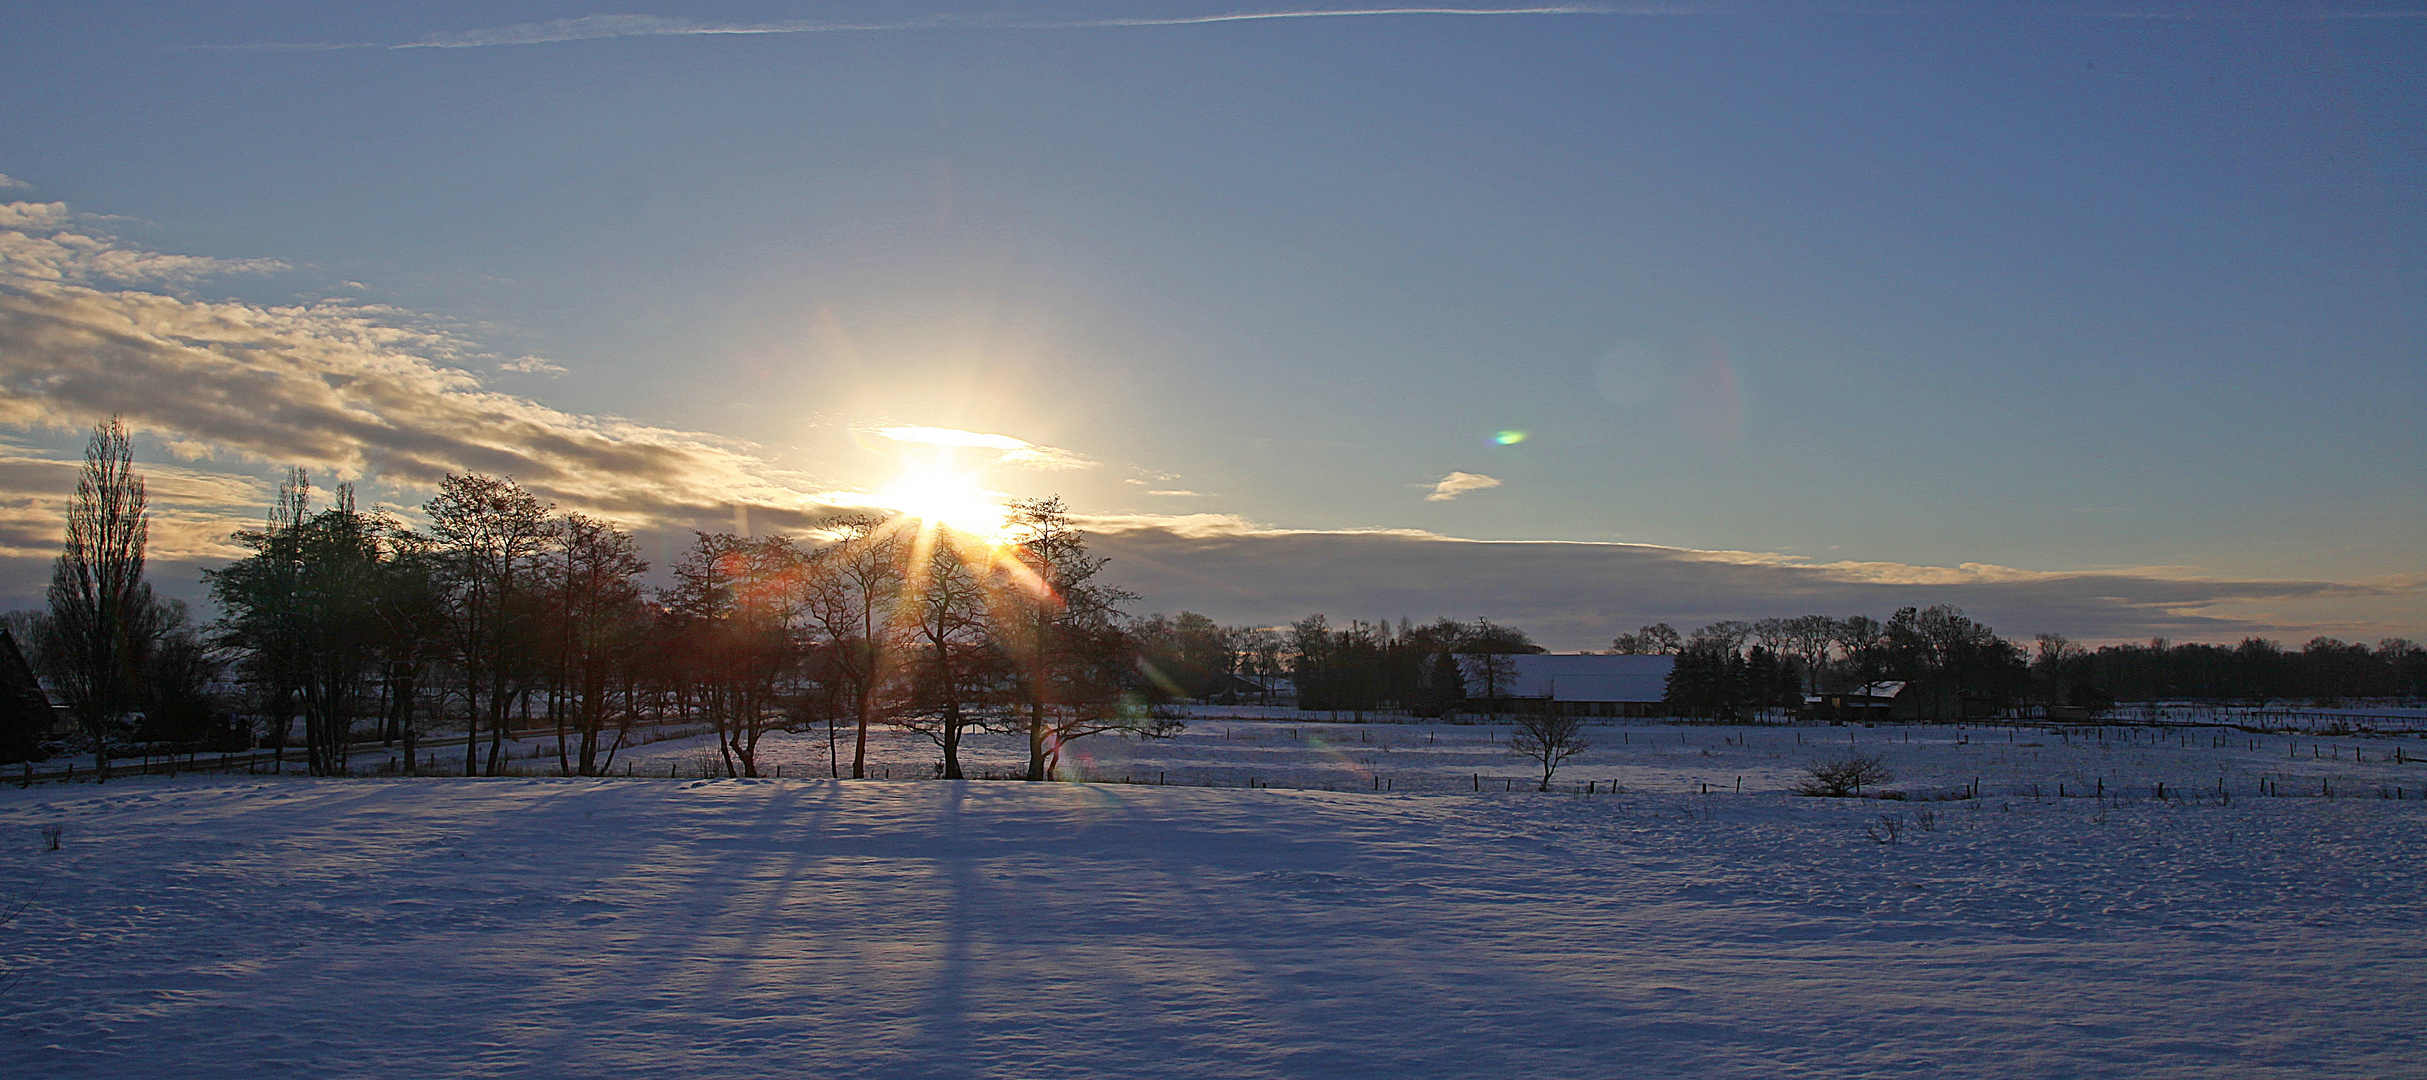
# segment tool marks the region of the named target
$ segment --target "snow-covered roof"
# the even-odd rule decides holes
[[[1879,681],[1854,688],[1850,693],[1854,695],[1893,699],[1900,695],[1908,683],[1902,681]]]
[[[1661,702],[1675,657],[1667,655],[1582,654],[1539,654],[1511,656],[1517,674],[1510,696],[1581,702]]]

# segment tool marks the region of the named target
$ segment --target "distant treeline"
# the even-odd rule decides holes
[[[2427,694],[2427,649],[2405,638],[2385,638],[2373,648],[2328,637],[2314,638],[2296,652],[2268,639],[2248,638],[2234,646],[2164,641],[2085,648],[2058,634],[2038,634],[2028,650],[1950,607],[1902,608],[1883,623],[1863,616],[1835,619],[1825,616],[1714,623],[1685,636],[1666,624],[1647,626],[1613,641],[1613,652],[1677,654],[1667,700],[1687,708],[1716,711],[1795,707],[1800,693],[1842,693],[1889,680],[1958,696],[1975,715],[2034,704],[2104,708],[2119,700],[2184,699],[2257,703],[2285,699],[2415,698]]]
[[[1237,704],[1272,702],[1286,679],[1287,692],[1301,709],[1345,712],[1398,711],[1433,717],[1458,709],[1470,698],[1494,699],[1505,695],[1511,675],[1505,656],[1544,652],[1524,631],[1484,619],[1465,622],[1444,618],[1427,623],[1354,620],[1336,628],[1320,613],[1281,627],[1219,626],[1206,616],[1184,611],[1172,620],[1158,615],[1134,623],[1141,667],[1157,690],[1172,696]]]
[[[1544,651],[1521,629],[1481,619],[1332,624],[1320,614],[1281,627],[1221,626],[1199,613],[1134,618],[1122,609],[1138,598],[1097,580],[1103,565],[1058,499],[1014,503],[1003,536],[975,539],[902,517],[840,516],[813,541],[700,532],[661,588],[649,588],[631,536],[605,521],[555,510],[505,477],[447,476],[416,530],[386,511],[360,509],[343,485],[322,505],[300,469],[287,476],[262,528],[234,534],[247,556],[205,573],[220,616],[206,627],[144,583],[147,501],[123,427],[113,420],[93,432],[44,610],[9,613],[8,631],[100,758],[133,741],[213,750],[283,742],[300,719],[310,770],[342,773],[352,744],[367,735],[399,748],[412,769],[424,738],[458,732],[463,773],[500,772],[508,739],[550,731],[561,773],[603,774],[641,726],[694,722],[712,727],[724,771],[756,776],[760,742],[774,730],[823,734],[834,774],[863,775],[871,725],[903,726],[935,741],[941,776],[960,777],[960,741],[975,730],[1024,734],[1030,778],[1049,778],[1065,742],[1094,732],[1166,733],[1163,701],[1291,702],[1306,710],[1427,714],[1507,708],[1519,655]],[[2294,653],[2269,642],[2085,648],[2042,634],[2029,652],[1951,607],[1903,608],[1886,619],[1818,617],[1715,622],[1688,635],[1659,623],[1615,639],[1611,652],[1674,654],[1666,704],[1702,716],[1801,708],[1806,697],[1899,680],[1983,714],[2034,704],[2104,705],[2118,698],[2413,697],[2427,691],[2427,649],[2395,638],[2372,648],[2320,637]],[[51,718],[33,679],[13,668],[0,674],[0,760],[39,755]]]
[[[2110,700],[2198,699],[2255,703],[2283,699],[2416,698],[2427,694],[2427,648],[2403,638],[2384,638],[2374,648],[2329,637],[2315,637],[2295,652],[2270,639],[2248,638],[2233,646],[2198,643],[2173,644],[2163,639],[2087,650],[2051,635],[2043,635],[2033,670],[2047,682],[2090,697],[2092,704]]]

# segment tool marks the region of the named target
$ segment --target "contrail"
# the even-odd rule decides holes
[[[292,51],[446,49],[516,46],[633,37],[682,36],[747,36],[920,31],[942,29],[1028,30],[1175,27],[1277,20],[1431,16],[1454,17],[1535,16],[1679,16],[1742,13],[1748,9],[1742,4],[1708,3],[1640,4],[1585,4],[1563,3],[1508,7],[1454,6],[1401,6],[1243,11],[1190,15],[1038,20],[1002,15],[940,15],[884,22],[843,22],[788,20],[748,23],[708,23],[673,17],[634,14],[594,15],[430,35],[404,42],[268,43],[190,46],[207,50]],[[2203,21],[2323,21],[2427,18],[2427,9],[2307,9],[2264,6],[2239,9],[2193,8],[2004,10],[2005,14],[2097,20]],[[1935,10],[1927,5],[1823,7],[1817,11],[1879,15],[1920,14]]]
[[[1246,11],[1193,15],[1037,20],[998,15],[966,16],[943,14],[915,19],[878,22],[844,22],[789,20],[747,23],[710,23],[665,16],[629,14],[586,16],[430,35],[407,42],[253,43],[199,48],[276,51],[447,49],[526,45],[632,37],[679,36],[744,36],[915,31],[952,28],[1033,30],[1183,26],[1272,20],[1410,16],[1646,16],[1703,14],[1715,10],[1711,4],[1539,4],[1519,7],[1422,6]]]

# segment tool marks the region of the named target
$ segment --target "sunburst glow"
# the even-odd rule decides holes
[[[899,479],[875,493],[879,503],[925,522],[992,542],[1001,542],[1006,535],[1008,508],[1000,494],[986,489],[969,471],[953,468],[948,458],[910,465]]]

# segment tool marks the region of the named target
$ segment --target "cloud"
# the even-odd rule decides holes
[[[496,369],[502,372],[536,374],[564,374],[569,369],[540,357],[527,355],[498,363]]]
[[[30,189],[33,185],[25,181],[10,176],[6,174],[0,174],[0,190],[15,189]]]
[[[34,203],[30,202],[0,203],[0,228],[18,229],[31,228],[48,228],[63,224],[69,217],[65,202]]]
[[[1482,474],[1453,471],[1435,484],[1431,493],[1426,496],[1426,501],[1451,501],[1468,492],[1502,486],[1501,480]]]
[[[2227,641],[2255,634],[2300,642],[2320,633],[2367,641],[2390,635],[2418,637],[2427,626],[2427,573],[2355,582],[2216,579],[2168,569],[2038,572],[1979,564],[1940,568],[1887,563],[1813,564],[1785,555],[1604,543],[1464,540],[1411,530],[1349,532],[1271,529],[1230,515],[1123,516],[1083,519],[1097,553],[1111,557],[1107,577],[1145,597],[1147,611],[1199,611],[1226,623],[1271,625],[1319,612],[1338,618],[1490,617],[1524,627],[1547,646],[1563,649],[1605,648],[1616,634],[1662,620],[1686,629],[1721,619],[1819,614],[1884,616],[1905,605],[1955,604],[2012,638],[2053,631],[2093,642],[2161,637]]]
[[[150,508],[149,557],[168,562],[227,559],[243,553],[227,540],[231,529],[225,508],[236,505],[262,506],[271,498],[272,486],[253,478],[208,472],[178,466],[147,463],[142,466]],[[0,445],[0,558],[50,559],[59,553],[66,504],[76,484],[80,461],[42,456],[28,450]]]
[[[1210,497],[1204,493],[1182,489],[1150,489],[1145,493],[1151,496],[1199,498]]]
[[[1031,443],[1003,434],[976,432],[950,428],[915,426],[894,426],[876,429],[875,434],[892,441],[957,449],[982,449],[1000,452],[999,464],[1050,470],[1093,468],[1097,463],[1070,451]]]
[[[93,282],[189,284],[209,276],[228,273],[266,273],[288,269],[285,263],[268,259],[234,260],[157,253],[125,247],[110,235],[67,231],[71,216],[65,203],[0,202],[0,279],[55,282]]]
[[[211,274],[278,265],[165,255],[124,246],[112,238],[39,234],[65,214],[45,204],[11,204],[17,228],[0,228],[0,427],[69,432],[114,412],[185,459],[223,458],[274,466],[299,465],[324,478],[374,480],[425,490],[452,471],[510,475],[546,499],[641,526],[729,520],[740,505],[766,528],[806,528],[824,520],[830,509],[806,493],[802,478],[783,473],[730,440],[607,417],[572,414],[485,388],[473,374],[433,359],[481,355],[475,347],[390,308],[334,302],[284,307],[196,300],[110,284],[138,280],[186,282]],[[257,514],[259,499],[248,496],[240,524]]]

